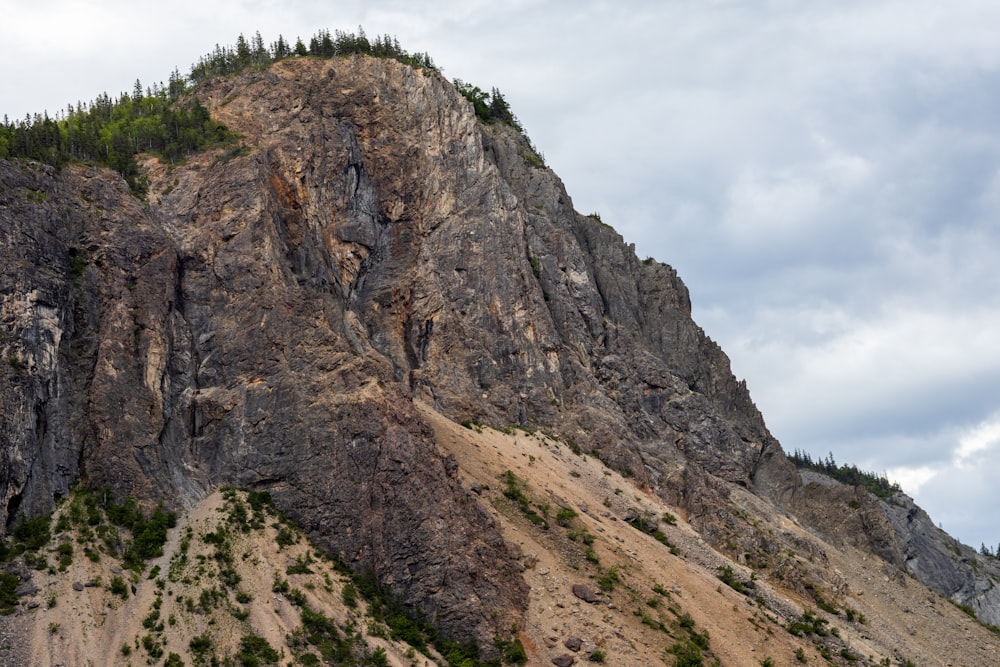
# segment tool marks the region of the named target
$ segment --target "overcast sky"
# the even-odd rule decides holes
[[[265,40],[309,38],[319,27],[393,34],[408,51],[428,51],[446,76],[500,89],[582,213],[598,212],[644,255],[675,266],[691,291],[696,321],[725,349],[782,445],[890,474],[949,532],[974,546],[1000,543],[1000,486],[992,476],[1000,472],[1000,3],[993,0],[777,0],[457,1],[176,0],[155,3],[111,0],[2,1],[0,111],[14,118],[132,89],[134,82],[166,81],[175,65],[185,74],[199,55],[260,29]]]

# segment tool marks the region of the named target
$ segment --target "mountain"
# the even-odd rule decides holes
[[[189,93],[242,142],[195,153],[173,164],[143,156],[144,199],[111,169],[69,163],[60,169],[24,160],[0,161],[0,348],[0,500],[6,533],[30,543],[29,519],[53,513],[52,541],[9,559],[19,594],[0,626],[11,664],[83,664],[111,645],[117,662],[211,664],[206,642],[235,665],[338,660],[314,646],[357,634],[346,654],[358,664],[423,664],[419,648],[457,664],[494,660],[546,664],[794,664],[826,658],[835,664],[990,664],[1000,661],[1000,638],[988,625],[1000,623],[999,563],[953,541],[902,493],[885,498],[794,467],[770,432],[722,350],[692,321],[688,290],[670,266],[644,259],[599,217],[577,214],[564,187],[514,123],[484,122],[462,93],[433,68],[358,55],[334,59],[288,58],[264,68],[205,80]],[[127,536],[141,544],[150,524],[120,519],[130,497],[149,513],[159,504],[181,516],[143,562],[128,570]],[[156,576],[197,558],[198,575]],[[361,607],[344,605],[347,584],[363,591]],[[123,597],[103,585],[117,578],[136,589]],[[308,569],[303,591],[278,582]],[[274,549],[282,529],[308,536]],[[119,536],[99,543],[86,524]],[[239,519],[247,502],[260,520]],[[70,558],[60,573],[51,559]]]

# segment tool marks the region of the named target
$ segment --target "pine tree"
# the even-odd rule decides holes
[[[249,44],[242,33],[237,37],[235,65],[239,70],[251,63],[252,55]]]
[[[272,45],[272,57],[274,61],[280,60],[286,57],[290,54],[290,50],[282,35],[279,34],[278,40]]]

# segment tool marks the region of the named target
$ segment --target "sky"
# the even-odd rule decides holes
[[[783,448],[853,464],[896,480],[945,529],[971,546],[1000,544],[1000,486],[992,477],[1000,472],[1000,44],[1000,4],[994,0],[555,0],[319,1],[295,0],[138,2],[131,0],[0,0],[0,111],[12,119],[123,91],[167,79],[176,66],[184,74],[201,55],[260,29],[265,40],[307,38],[322,28],[395,35],[407,51],[428,51],[445,76],[499,89],[582,213],[598,212],[645,256],[674,265],[691,292],[694,318],[725,350]]]

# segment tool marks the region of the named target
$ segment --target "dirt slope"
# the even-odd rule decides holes
[[[966,666],[1000,664],[1000,639],[939,596],[874,556],[823,544],[788,517],[774,513],[773,525],[825,552],[834,578],[843,582],[833,615],[769,578],[766,570],[755,573],[712,550],[676,511],[592,457],[574,453],[568,445],[540,433],[502,432],[472,424],[462,427],[420,403],[416,408],[432,427],[439,447],[458,461],[460,481],[497,521],[506,540],[520,549],[524,578],[531,590],[526,622],[517,630],[531,665],[549,665],[560,658],[625,666],[691,664],[741,666],[822,664]],[[443,659],[431,650],[425,656],[401,641],[390,640],[387,625],[375,619],[365,601],[347,607],[344,592],[349,580],[268,508],[256,513],[244,492],[215,492],[182,517],[169,533],[162,556],[149,562],[141,575],[126,568],[78,528],[56,532],[44,555],[49,567],[32,573],[34,591],[23,598],[15,614],[0,618],[0,667],[164,664],[173,653],[185,665],[210,664],[211,657],[238,665],[248,636],[257,636],[277,653],[277,664],[313,664],[323,656],[319,640],[305,627],[309,612],[329,620],[360,664],[429,666]],[[73,544],[72,562],[58,572],[60,543]],[[719,568],[728,568],[739,591],[721,581]],[[802,614],[808,610],[814,627],[823,632],[803,631]],[[748,493],[734,500],[747,506],[761,502]],[[126,584],[124,595],[111,589],[116,578]],[[63,502],[53,520],[70,511],[71,502]],[[94,561],[83,554],[90,549],[101,553]],[[209,639],[200,654],[196,638]]]

